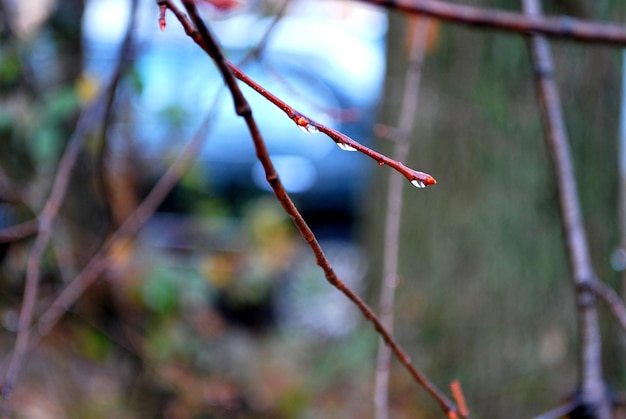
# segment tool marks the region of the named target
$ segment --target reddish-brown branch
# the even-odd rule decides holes
[[[457,404],[459,413],[462,417],[469,417],[470,414],[460,382],[455,379],[450,385],[453,398]]]
[[[586,234],[584,228],[574,169],[559,96],[553,76],[554,68],[548,43],[542,36],[534,35],[530,37],[530,47],[535,70],[535,77],[546,133],[545,137],[557,183],[562,223],[573,282],[575,287],[580,329],[581,359],[580,369],[581,373],[580,395],[581,403],[593,409],[598,419],[609,419],[611,415],[611,407],[606,392],[602,369],[600,329],[595,296],[589,286],[597,280],[591,261]],[[538,0],[524,0],[524,10],[530,16],[538,16],[542,13]]]
[[[447,415],[454,414],[457,410],[455,405],[412,364],[408,356],[382,324],[367,304],[339,279],[324,254],[315,236],[302,217],[285,190],[273,165],[261,134],[249,106],[241,105],[247,102],[237,85],[236,81],[219,48],[191,0],[183,0],[184,5],[197,28],[199,35],[222,73],[224,79],[231,92],[236,109],[245,121],[255,146],[257,157],[265,170],[266,178],[283,208],[292,219],[302,236],[314,253],[317,263],[322,269],[327,280],[354,303],[368,320],[372,322],[375,328],[413,378],[417,382],[436,400],[442,409]],[[169,6],[174,6],[168,2]]]
[[[377,5],[407,13],[428,16],[446,21],[480,27],[495,29],[515,33],[529,34],[533,33],[542,35],[592,43],[599,43],[613,45],[626,45],[626,26],[610,23],[597,23],[565,16],[557,17],[530,16],[518,13],[453,3],[435,0],[358,0],[365,3]]]
[[[234,76],[256,91],[281,110],[297,125],[312,132],[320,131],[330,137],[334,142],[346,149],[353,149],[362,153],[377,161],[380,166],[387,165],[401,174],[416,187],[421,188],[437,183],[431,175],[410,168],[401,163],[371,149],[363,145],[342,133],[332,129],[311,119],[299,112],[249,77],[238,67],[228,60],[224,58],[222,65],[234,74]],[[189,21],[184,13],[170,0],[157,0],[158,6],[165,6],[174,13],[186,32],[209,56],[213,57],[215,52],[208,46],[199,32]],[[236,111],[241,104],[235,104]]]

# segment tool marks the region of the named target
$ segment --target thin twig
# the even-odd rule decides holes
[[[23,301],[18,322],[18,330],[13,355],[9,364],[2,388],[4,403],[2,413],[5,418],[10,417],[11,410],[10,405],[11,394],[21,370],[26,354],[30,347],[29,340],[35,305],[37,298],[40,274],[40,267],[44,252],[49,244],[52,232],[53,224],[57,217],[59,209],[65,197],[71,174],[83,142],[87,134],[102,117],[105,99],[109,95],[113,95],[119,80],[114,78],[109,83],[106,91],[81,113],[75,130],[60,161],[55,177],[50,195],[38,217],[38,233],[27,261],[26,278]],[[133,27],[129,24],[128,31],[132,31]],[[129,44],[123,46],[128,49]],[[118,66],[122,65],[121,61]]]
[[[450,385],[452,394],[455,401],[457,405],[459,410],[459,414],[464,417],[470,418],[470,414],[460,382],[454,379]]]
[[[109,214],[112,214],[111,204],[112,190],[113,186],[107,180],[107,175],[108,169],[106,164],[109,153],[109,130],[114,114],[114,106],[117,89],[123,77],[128,70],[134,58],[134,40],[132,28],[134,28],[137,20],[138,0],[132,0],[130,6],[130,16],[122,45],[119,52],[118,64],[111,79],[111,87],[108,91],[105,104],[104,114],[100,137],[96,174],[103,198],[103,201]],[[114,216],[110,218],[114,222]]]
[[[598,419],[609,419],[611,415],[611,407],[606,392],[602,368],[600,329],[595,296],[588,286],[597,280],[592,265],[579,200],[573,163],[559,97],[553,76],[554,68],[548,43],[542,36],[534,35],[530,37],[530,47],[535,68],[535,76],[546,133],[545,137],[556,179],[561,215],[561,219],[576,297],[579,319],[581,352],[580,379],[581,403],[595,410]],[[541,8],[537,0],[523,0],[524,10],[530,16],[540,16]]]
[[[613,45],[626,45],[626,27],[620,24],[608,23],[598,23],[566,16],[556,17],[529,16],[518,13],[435,0],[357,0],[365,3],[382,6],[391,9],[422,16],[426,16],[456,23],[500,30],[513,33],[529,34],[533,33],[547,36],[574,40],[583,42]]]
[[[394,310],[395,290],[398,284],[398,259],[400,239],[401,214],[403,198],[403,184],[400,177],[390,173],[387,191],[387,206],[385,224],[383,250],[383,277],[381,283],[380,305],[379,314],[381,322],[391,334],[394,328]],[[409,39],[411,51],[405,77],[404,92],[395,140],[393,154],[393,158],[399,161],[405,161],[408,155],[410,147],[410,137],[414,130],[417,111],[422,66],[426,48],[427,36],[430,23],[430,18],[416,18],[416,27]],[[375,419],[385,419],[389,418],[388,389],[391,354],[390,348],[380,339],[378,347],[374,393]]]
[[[259,41],[256,44],[238,63],[238,67],[242,67],[248,63],[252,59],[256,59],[260,58],[266,47],[277,25],[283,18],[290,2],[290,0],[283,0],[283,1],[278,10]]]
[[[553,409],[534,417],[533,419],[558,419],[568,415],[578,408],[580,406],[580,402],[574,398],[573,400],[556,407]]]
[[[99,98],[81,114],[75,131],[69,141],[58,167],[50,195],[39,215],[39,225],[38,234],[28,257],[23,301],[18,322],[18,331],[13,355],[3,384],[2,393],[5,400],[3,412],[3,416],[8,418],[10,414],[10,407],[9,400],[23,363],[24,357],[28,348],[28,342],[35,304],[37,298],[41,263],[43,255],[51,236],[53,224],[57,216],[59,208],[65,196],[71,173],[77,158],[79,150],[86,135],[92,128],[100,116],[102,108],[102,98]]]
[[[39,222],[36,220],[29,220],[16,225],[4,228],[0,230],[0,243],[6,243],[20,240],[33,235],[37,233],[38,229]]]
[[[332,129],[307,117],[257,83],[249,77],[238,67],[228,60],[224,58],[222,65],[234,74],[234,76],[256,91],[281,110],[300,127],[312,132],[321,132],[325,134],[341,147],[348,150],[356,150],[372,158],[381,166],[386,165],[399,172],[416,187],[422,188],[436,183],[435,179],[429,174],[417,171],[406,166],[402,163],[390,158],[363,145],[342,133]],[[185,14],[170,0],[156,0],[160,7],[165,6],[172,11],[183,27],[187,35],[191,37],[209,56],[213,57],[214,52],[205,42],[199,31],[191,25]]]
[[[42,337],[48,335],[67,311],[94,282],[98,279],[100,275],[109,265],[108,255],[111,248],[122,239],[135,235],[152,215],[191,165],[200,151],[209,129],[209,124],[216,108],[215,106],[208,115],[194,136],[185,146],[172,164],[158,181],[142,202],[106,242],[81,271],[59,295],[39,318],[37,325],[37,334],[30,339],[29,350],[33,349]]]
[[[620,325],[623,331],[626,332],[626,306],[623,301],[619,296],[616,291],[600,280],[596,280],[591,282],[589,285],[592,291],[605,302]]]
[[[205,120],[195,135],[184,148],[176,159],[141,203],[92,258],[85,267],[61,293],[39,319],[38,330],[40,335],[47,335],[67,310],[91,285],[99,276],[108,265],[108,253],[114,243],[121,239],[136,234],[139,230],[152,215],[195,160],[206,137],[212,115],[212,112]]]
[[[269,156],[266,146],[247,102],[240,90],[234,77],[213,36],[199,14],[192,0],[183,0],[183,4],[187,10],[205,45],[220,71],[232,95],[236,112],[245,120],[256,149],[257,157],[263,166],[267,180],[283,208],[292,219],[300,233],[312,250],[316,258],[317,263],[322,269],[327,280],[353,302],[359,308],[366,318],[372,322],[375,328],[416,381],[437,401],[443,411],[449,416],[456,416],[456,406],[412,364],[408,356],[382,324],[375,314],[360,297],[359,297],[339,279],[325,256],[321,247],[312,231],[302,217],[284,188]]]

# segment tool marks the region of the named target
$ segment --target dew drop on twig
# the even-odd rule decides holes
[[[299,128],[303,131],[309,133],[315,133],[319,132],[318,128],[311,124],[309,122],[306,118],[302,116],[298,116],[298,117],[293,118],[294,121]]]
[[[306,125],[298,125],[299,128],[303,131],[307,133],[317,133],[320,131],[315,126],[308,124]]]
[[[345,143],[340,142],[336,142],[337,146],[342,150],[347,151],[357,151],[355,148]]]
[[[411,184],[416,187],[419,188],[425,188],[426,186],[426,184],[421,181],[417,179],[413,179],[412,181],[411,179]]]

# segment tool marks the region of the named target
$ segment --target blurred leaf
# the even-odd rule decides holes
[[[178,305],[178,278],[172,274],[171,270],[163,267],[156,267],[146,279],[142,288],[142,294],[144,301],[148,307],[157,312],[162,313],[166,313],[175,309]]]
[[[78,79],[75,84],[76,95],[80,103],[87,104],[91,102],[96,98],[98,94],[101,89],[101,84],[99,79],[95,76],[83,73]]]
[[[77,326],[75,332],[75,337],[82,354],[84,356],[94,361],[99,362],[105,361],[108,356],[112,346],[110,341],[106,336],[90,327],[83,327]]]
[[[0,85],[10,85],[16,83],[19,79],[22,73],[22,67],[19,59],[16,54],[8,53],[0,48]]]

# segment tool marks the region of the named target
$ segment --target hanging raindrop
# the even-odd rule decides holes
[[[412,181],[411,179],[411,184],[416,187],[419,188],[425,188],[426,186],[426,184],[421,181],[417,179],[413,179]]]
[[[355,148],[345,143],[340,142],[336,142],[337,145],[341,150],[346,151],[357,151]]]
[[[303,131],[309,133],[315,133],[319,132],[318,128],[311,124],[309,122],[305,117],[301,116],[293,118],[293,119],[297,126]]]
[[[315,126],[308,124],[306,125],[298,125],[299,128],[303,131],[309,133],[317,133],[320,131]]]

